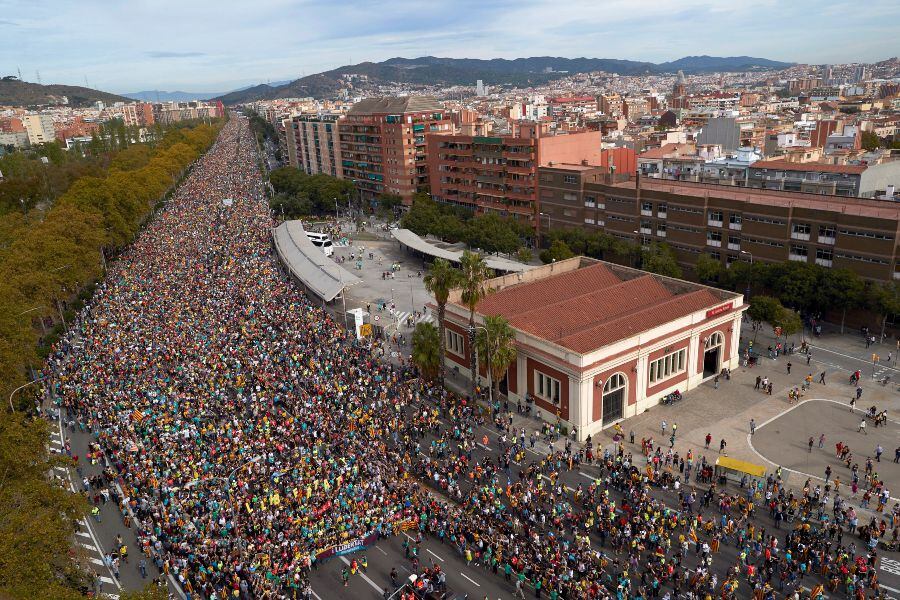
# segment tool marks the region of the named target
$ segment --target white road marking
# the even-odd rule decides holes
[[[88,550],[95,551],[98,549],[91,543],[89,543],[78,541],[76,543],[83,548],[87,549]]]
[[[596,477],[583,472],[579,471],[579,474],[584,477],[592,481],[596,481],[597,479]]]
[[[491,452],[492,450],[491,448],[479,442],[476,444],[483,449],[488,451]]]
[[[103,566],[105,565],[104,561],[100,559],[94,557],[90,557],[89,560],[92,564]]]
[[[77,536],[84,537],[90,539],[90,534],[84,531],[77,531],[76,534]]]
[[[482,587],[478,583],[469,577],[464,573],[461,572],[460,575],[478,587]]]
[[[389,554],[386,552],[381,548],[377,546],[374,547],[385,555]]]
[[[839,352],[822,347],[816,346],[811,346],[811,348],[821,351],[827,352],[833,354],[871,365],[872,363],[871,359],[865,359],[850,355]],[[881,363],[876,363],[876,365],[884,369],[889,369],[895,372],[900,372],[895,367],[887,366]]]
[[[100,581],[106,584],[113,584],[117,583],[114,580],[104,576],[100,576],[98,577]]]
[[[381,588],[364,573],[360,570],[358,570],[358,574],[368,583],[375,589],[380,593],[383,591]],[[340,558],[348,567],[351,563],[346,557],[342,556]]]
[[[897,593],[900,593],[900,590],[879,583],[879,587],[883,589]]]
[[[322,600],[322,598],[311,588],[310,587],[310,591],[314,597],[318,600]]]
[[[445,560],[433,552],[429,549],[426,549],[427,552],[439,560],[443,562],[445,562]]]

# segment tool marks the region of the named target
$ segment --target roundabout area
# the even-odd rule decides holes
[[[813,485],[822,484],[826,477],[826,470],[830,467],[829,482],[838,482],[838,492],[845,497],[852,494],[849,486],[853,479],[852,466],[858,465],[858,489],[857,496],[861,497],[866,489],[866,464],[870,459],[872,473],[878,477],[894,495],[900,482],[900,464],[894,462],[896,450],[900,447],[900,427],[896,421],[889,420],[876,427],[872,418],[865,418],[865,428],[859,428],[867,409],[851,411],[848,404],[824,399],[810,399],[793,406],[772,419],[759,425],[749,440],[752,450],[768,463],[813,479]],[[838,444],[849,449],[841,458],[838,454]],[[883,453],[878,461],[877,456],[879,445]],[[877,505],[874,496],[871,503],[873,508]],[[809,438],[814,440],[810,449]]]

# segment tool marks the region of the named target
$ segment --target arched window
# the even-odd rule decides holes
[[[606,382],[603,389],[604,395],[609,394],[625,387],[627,381],[625,375],[621,373],[614,373]]]
[[[626,395],[627,377],[622,373],[615,373],[607,379],[604,385],[602,397],[602,421],[605,426],[623,417]]]
[[[705,344],[705,350],[713,349],[724,344],[724,337],[722,333],[717,331],[707,337]]]

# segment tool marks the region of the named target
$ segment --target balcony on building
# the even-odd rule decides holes
[[[721,228],[723,225],[723,220],[708,219],[708,225],[710,226],[717,227]]]
[[[656,232],[656,236],[665,238],[667,234],[667,231],[658,229]]]
[[[740,243],[734,243],[730,242],[726,245],[729,250],[740,251],[741,248]]]
[[[789,256],[788,257],[790,261],[803,262],[807,262],[807,257],[806,255],[796,254],[792,252],[789,252]]]
[[[810,237],[809,233],[796,232],[792,232],[791,235],[791,239],[806,241],[809,241]]]
[[[640,231],[641,234],[650,235],[652,234],[652,228],[648,227],[640,227],[639,231]]]
[[[815,260],[815,264],[824,267],[832,267],[833,263],[833,260],[829,259],[821,258],[816,258]]]
[[[707,239],[707,245],[713,247],[721,247],[722,243],[720,240]]]
[[[819,235],[817,239],[818,243],[822,244],[831,245],[835,245],[836,241],[836,237],[834,236]]]
[[[653,213],[652,209],[648,210],[649,209],[643,209],[642,207],[641,211],[641,215],[644,216],[653,216]]]

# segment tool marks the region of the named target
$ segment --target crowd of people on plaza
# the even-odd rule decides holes
[[[95,436],[89,459],[108,465],[102,478],[82,482],[95,502],[116,502],[137,533],[140,555],[176,581],[190,599],[310,598],[309,575],[325,549],[370,535],[390,536],[406,530],[450,544],[467,561],[502,577],[519,597],[648,599],[730,597],[748,589],[760,599],[799,590],[797,583],[812,576],[813,597],[836,589],[855,599],[877,596],[876,543],[900,524],[898,515],[859,526],[859,516],[828,486],[807,486],[799,495],[784,489],[779,473],[764,480],[744,480],[739,492],[726,492],[707,459],[645,441],[635,457],[620,439],[612,451],[590,442],[577,447],[552,424],[540,434],[520,428],[495,404],[493,421],[471,402],[419,382],[411,368],[378,360],[368,342],[359,342],[298,289],[280,269],[271,249],[272,224],[251,136],[245,120],[233,117],[160,214],[111,268],[75,328],[79,346],[48,361],[47,374],[68,422]],[[415,541],[407,551],[424,584],[437,591],[446,584],[439,568],[419,564]],[[571,489],[561,477],[590,465],[597,478]],[[498,436],[496,452],[486,455],[478,449],[485,426]],[[711,568],[723,544],[734,544],[737,560]],[[121,482],[122,495],[97,492],[113,480]],[[767,530],[753,516],[767,511],[775,525]]]

